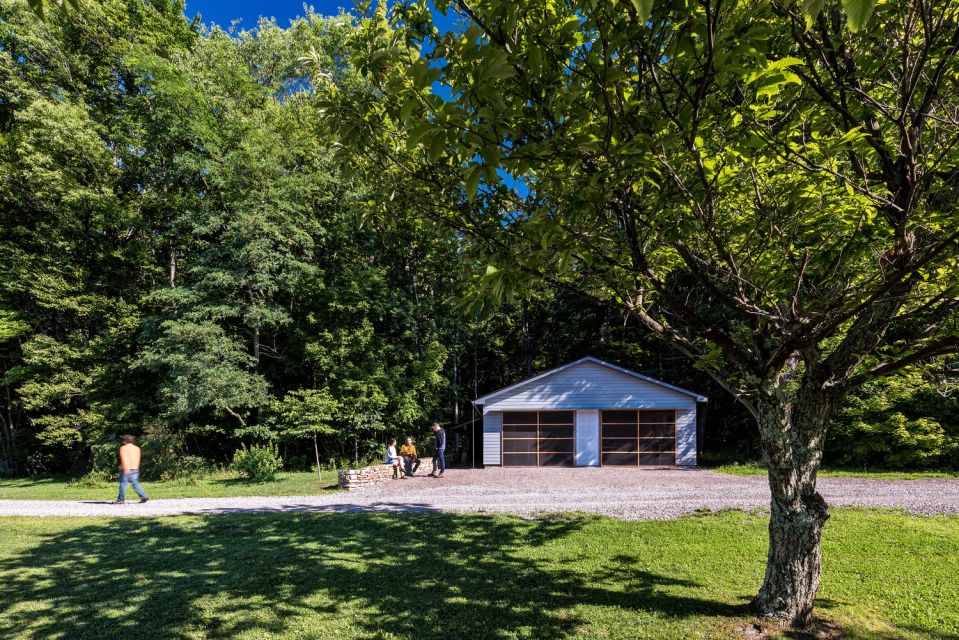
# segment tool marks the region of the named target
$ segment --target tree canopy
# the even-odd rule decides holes
[[[959,7],[946,2],[881,3],[863,31],[872,3],[844,4],[765,2],[601,3],[571,1],[525,3],[459,0],[434,8],[461,16],[463,29],[438,30],[429,3],[413,2],[371,12],[350,39],[355,64],[371,86],[359,93],[327,86],[329,121],[341,134],[344,161],[378,181],[381,191],[419,202],[421,213],[477,240],[487,266],[477,277],[493,299],[504,299],[533,280],[570,290],[623,311],[686,355],[731,393],[757,419],[773,497],[768,571],[755,605],[765,614],[799,625],[809,621],[819,576],[819,532],[828,512],[815,487],[829,422],[850,391],[870,381],[959,350],[959,211],[954,204],[959,170],[957,103],[959,75]]]

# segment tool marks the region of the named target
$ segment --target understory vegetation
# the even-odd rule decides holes
[[[149,496],[156,499],[175,498],[199,498],[253,496],[303,496],[316,494],[337,489],[337,472],[333,470],[324,470],[320,472],[281,472],[276,474],[271,481],[266,483],[253,480],[231,470],[212,470],[199,477],[187,479],[155,480],[144,483]],[[86,476],[80,479],[63,476],[44,476],[0,479],[0,500],[84,500],[105,501],[115,496],[117,488],[116,481]]]
[[[305,638],[539,639],[584,638],[736,638],[736,628],[754,621],[745,606],[763,575],[767,518],[732,511],[660,522],[628,522],[571,515],[529,519],[481,516],[366,514],[295,514],[165,518],[149,520],[55,519],[0,519],[0,636],[25,639],[58,637]],[[824,568],[817,613],[850,640],[946,640],[959,634],[957,574],[959,570],[959,518],[921,517],[892,512],[836,509],[822,540]],[[813,638],[795,630],[783,638]]]

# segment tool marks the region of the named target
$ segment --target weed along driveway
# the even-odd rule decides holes
[[[499,513],[521,515],[555,512],[585,512],[632,520],[650,520],[671,518],[703,510],[740,509],[748,510],[768,508],[769,490],[765,476],[730,476],[703,469],[545,468],[490,468],[483,470],[450,470],[443,479],[418,477],[403,481],[390,481],[352,492],[332,492],[320,495],[296,496],[155,499],[145,504],[109,505],[110,491],[105,491],[104,501],[0,500],[0,516],[163,516],[167,515],[290,512],[397,512]],[[959,514],[959,479],[879,480],[852,478],[821,478],[818,487],[831,506],[894,507],[921,514]]]

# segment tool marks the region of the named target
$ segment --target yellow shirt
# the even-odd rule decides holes
[[[405,444],[400,447],[399,452],[400,456],[407,457],[417,457],[417,453],[415,445],[411,444]]]
[[[123,471],[139,469],[141,454],[140,448],[132,443],[123,445],[119,448],[120,466]]]

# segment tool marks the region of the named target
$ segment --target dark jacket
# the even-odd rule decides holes
[[[445,449],[446,445],[446,434],[445,430],[441,429],[434,432],[434,437],[435,449],[440,450]]]

